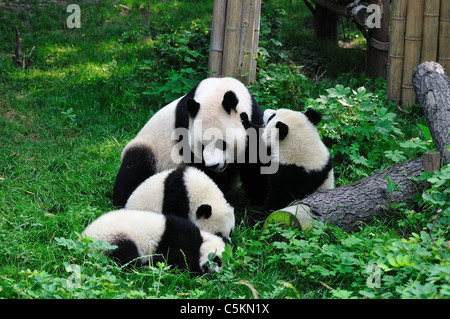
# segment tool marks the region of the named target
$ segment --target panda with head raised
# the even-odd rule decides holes
[[[175,170],[169,170],[153,175],[139,185],[129,198],[125,206],[126,209],[151,211],[168,215],[173,215],[188,219],[196,225],[202,230],[218,235],[226,237],[230,237],[235,224],[234,208],[226,201],[223,194],[215,183],[202,171],[194,167],[182,167]]]
[[[186,219],[175,216],[168,216],[146,211],[139,211],[122,209],[103,214],[95,220],[83,231],[82,235],[88,237],[107,242],[118,247],[104,252],[121,265],[132,264],[138,266],[146,265],[150,262],[163,261],[170,265],[196,273],[212,272],[219,269],[211,268],[215,264],[220,267],[222,254],[228,241],[224,238],[202,231],[192,223]],[[215,253],[214,263],[208,263],[209,253]]]
[[[239,114],[246,112],[254,124],[263,125],[263,112],[246,87],[238,80],[231,78],[209,78],[202,81],[187,94],[167,105],[154,114],[133,140],[128,143],[122,152],[121,165],[116,178],[113,193],[113,204],[118,207],[123,207],[136,187],[148,177],[164,170],[177,168],[186,165],[194,165],[205,171],[216,183],[223,192],[227,193],[236,187],[240,178],[244,189],[252,189],[251,185],[258,184],[257,168],[253,165],[237,164],[237,159],[245,156],[246,146],[246,133],[240,120]],[[188,131],[188,137],[177,134]],[[181,144],[188,146],[180,149],[176,147]]]
[[[261,136],[266,145],[270,150],[272,163],[279,167],[275,173],[266,175],[266,197],[261,207],[255,212],[248,214],[248,220],[250,224],[265,218],[271,211],[285,207],[295,200],[303,198],[318,190],[334,188],[334,176],[332,163],[329,151],[321,139],[316,126],[321,120],[321,113],[310,109],[303,113],[286,109],[268,110],[264,112],[265,125]],[[260,128],[251,123],[246,115],[242,115],[242,120],[245,127]]]

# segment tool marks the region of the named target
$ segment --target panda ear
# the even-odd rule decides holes
[[[207,204],[200,205],[196,212],[197,218],[203,218],[208,219],[212,214],[212,210],[211,206]]]
[[[187,98],[186,102],[186,106],[189,114],[190,114],[192,118],[195,118],[199,110],[200,106],[200,104],[193,99],[191,98]]]
[[[279,140],[283,140],[288,134],[289,128],[285,123],[278,121],[275,126],[278,130],[279,128]]]
[[[308,109],[305,113],[306,116],[313,125],[315,125],[319,124],[322,118],[322,116],[319,112],[312,109]]]
[[[239,102],[239,100],[238,99],[233,91],[229,91],[225,93],[224,96],[222,103],[223,107],[229,115],[232,109],[236,111],[236,107]]]

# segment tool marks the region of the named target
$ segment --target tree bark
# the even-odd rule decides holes
[[[316,192],[306,198],[301,200],[295,205],[286,209],[291,212],[297,212],[298,218],[302,220],[307,220],[306,214],[309,214],[313,219],[338,226],[345,230],[356,230],[361,223],[370,223],[374,217],[389,214],[393,205],[404,203],[408,206],[414,206],[413,198],[416,194],[422,192],[424,188],[424,183],[411,181],[411,178],[415,178],[419,177],[423,169],[423,159],[419,158],[390,167],[375,174],[360,180],[354,183],[329,190]],[[388,191],[389,183],[395,189]]]
[[[414,181],[424,169],[424,158],[419,158],[395,165],[356,182],[333,189],[314,193],[293,205],[279,210],[289,212],[296,215],[303,229],[309,228],[312,219],[335,225],[345,230],[356,230],[361,223],[368,223],[378,216],[389,215],[394,205],[405,204],[408,208],[416,205],[413,199],[416,194],[422,193],[425,188],[425,183]],[[443,155],[445,161],[450,161],[450,154],[445,146],[450,144],[450,81],[442,66],[435,62],[427,62],[418,66],[413,73],[413,84],[438,152]],[[429,170],[434,170],[438,166],[436,162]]]
[[[425,62],[416,67],[413,72],[413,86],[422,109],[424,113],[437,150],[441,153],[442,159],[446,162],[450,162],[450,153],[445,146],[450,145],[450,80],[443,67],[439,64],[435,62]]]

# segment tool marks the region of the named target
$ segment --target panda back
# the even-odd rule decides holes
[[[165,181],[167,178],[174,170],[167,170],[156,174],[148,178],[138,186],[134,192],[130,196],[125,206],[126,209],[140,210],[151,211],[157,213],[163,213],[163,203],[165,196]]]
[[[83,235],[107,242],[113,245],[129,245],[133,242],[137,250],[138,256],[146,256],[151,252],[156,250],[166,229],[166,222],[164,216],[151,212],[121,209],[121,210],[113,211],[102,215],[89,225],[83,233]]]
[[[180,164],[182,160],[181,155],[171,152],[177,142],[171,138],[175,127],[176,109],[181,97],[165,106],[152,116],[149,120],[139,132],[136,137],[127,144],[122,153],[122,159],[129,148],[136,146],[146,147],[149,148],[154,155],[156,166],[156,172],[160,172],[169,169],[177,168]]]

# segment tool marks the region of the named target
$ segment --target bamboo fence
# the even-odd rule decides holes
[[[415,103],[416,99],[412,83],[412,72],[415,67],[426,61],[435,61],[439,63],[449,72],[450,68],[450,0],[393,0],[391,10],[391,26],[387,84],[387,93],[389,98],[397,103],[401,109],[405,109]]]
[[[439,50],[438,61],[446,70],[448,75],[450,72],[450,0],[441,0],[440,14],[439,35]]]
[[[261,0],[214,0],[211,35],[209,62],[208,67],[208,72],[210,77],[230,76],[236,77],[244,83],[249,84],[254,81],[256,72],[256,56],[258,44],[261,6]]]

